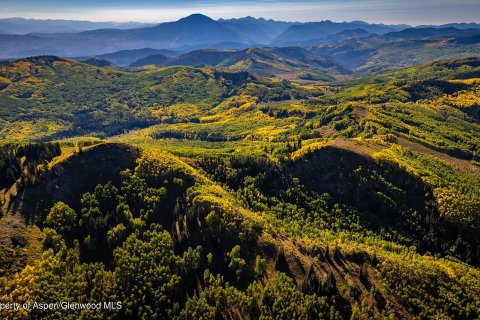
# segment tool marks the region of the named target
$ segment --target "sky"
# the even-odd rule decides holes
[[[193,13],[202,13],[215,19],[222,18],[235,18],[249,16],[288,21],[319,21],[328,19],[335,21],[346,21],[361,20],[373,23],[399,24],[404,23],[413,25],[434,24],[440,24],[452,22],[480,22],[480,0],[315,0],[286,1],[282,0],[260,0],[256,1],[244,0],[223,0],[219,1],[207,0],[138,0],[134,1],[120,0],[0,0],[0,18],[15,17],[42,19],[58,19],[100,21],[115,21],[158,22],[173,21]]]

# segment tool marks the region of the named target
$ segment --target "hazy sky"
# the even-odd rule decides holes
[[[336,0],[310,0],[290,1],[276,0],[242,1],[224,0],[220,1],[190,0],[165,1],[161,0],[138,0],[134,1],[118,0],[0,0],[0,17],[20,17],[44,19],[66,19],[100,21],[124,21],[157,22],[172,21],[192,13],[202,13],[214,18],[225,18],[249,16],[270,18],[278,20],[297,21],[318,21],[328,19],[336,21],[364,20],[370,22],[421,24],[438,24],[450,22],[480,22],[480,0]]]

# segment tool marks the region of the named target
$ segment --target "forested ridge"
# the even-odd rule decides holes
[[[0,220],[1,280],[0,301],[81,302],[122,301],[121,310],[0,310],[1,318],[11,319],[470,319],[480,318],[480,187],[479,60],[474,58],[436,62],[356,79],[324,83],[314,81],[308,84],[218,68],[154,67],[132,70],[95,67],[55,57],[36,57],[0,64],[0,133],[6,141],[0,145],[0,182],[3,216]]]

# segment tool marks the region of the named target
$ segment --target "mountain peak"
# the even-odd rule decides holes
[[[184,21],[203,22],[209,22],[214,21],[214,20],[207,16],[202,14],[196,13],[197,14],[192,14],[186,17],[179,20],[177,21],[179,22]]]
[[[147,29],[145,33],[137,36],[137,39],[142,38],[142,40],[151,41],[155,47],[162,47],[167,48],[180,47],[186,45],[196,45],[210,43],[218,43],[227,41],[240,42],[242,41],[241,37],[236,33],[222,24],[202,14],[193,14],[174,22],[163,23],[151,29]]]

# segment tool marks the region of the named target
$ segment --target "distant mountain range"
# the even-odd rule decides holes
[[[107,28],[124,29],[129,29],[150,26],[153,24],[134,22],[94,22],[86,21],[64,20],[46,20],[17,18],[2,18],[0,21],[0,33],[5,34],[18,34],[41,33],[75,32]]]
[[[450,27],[441,29],[431,28],[407,29],[399,32],[391,33],[380,36],[358,37],[332,44],[319,44],[307,48],[314,54],[324,56],[353,71],[383,71],[396,68],[421,64],[437,60],[480,56],[480,29],[458,29]]]
[[[411,27],[406,25],[394,25],[370,24],[358,21],[352,22],[334,22],[327,20],[327,21],[298,24],[292,25],[275,39],[272,43],[279,45],[287,45],[292,43],[290,42],[301,41],[305,41],[318,38],[322,38],[330,36],[349,30],[361,29],[367,32],[375,34],[383,34],[396,31],[399,31]]]
[[[0,29],[9,34],[0,34],[0,59],[22,58],[27,56],[48,55],[71,57],[81,60],[95,57],[90,64],[105,64],[101,59],[118,66],[153,64],[164,65],[180,64],[189,65],[211,65],[232,67],[241,62],[254,67],[245,68],[268,73],[270,69],[276,74],[285,69],[289,75],[303,64],[298,61],[284,61],[272,67],[264,67],[265,60],[259,59],[260,52],[271,60],[274,53],[279,60],[284,59],[275,47],[298,47],[319,59],[326,59],[345,69],[360,70],[410,65],[426,59],[455,58],[479,54],[478,41],[480,34],[480,24],[460,23],[438,26],[413,27],[406,25],[370,24],[362,21],[342,22],[323,21],[306,23],[294,22],[285,22],[248,17],[237,19],[223,19],[215,20],[200,14],[194,14],[177,21],[152,25],[121,24],[58,20],[0,19]],[[314,73],[318,71],[315,62],[312,67],[303,66]],[[252,52],[249,48],[267,48],[271,48]],[[69,30],[84,30],[77,33]],[[259,63],[260,67],[256,68],[255,63]],[[28,30],[36,31],[24,34]],[[289,62],[292,66],[287,68]]]
[[[428,27],[437,28],[447,28],[451,27],[459,29],[469,29],[474,28],[478,29],[480,28],[480,24],[479,23],[475,23],[471,22],[473,23],[450,23],[436,26],[434,25],[425,25],[417,26],[417,28],[424,28]]]
[[[279,36],[289,28],[294,25],[300,23],[289,22],[285,22],[270,20],[266,20],[262,18],[258,19],[251,17],[247,17],[243,18],[226,20],[222,19],[219,20],[220,23],[234,31],[244,39],[248,39],[252,43],[270,44],[275,38]]]
[[[272,44],[281,45],[287,45],[291,42],[316,39],[334,35],[338,33],[360,29],[368,33],[381,34],[402,29],[409,26],[391,26],[370,24],[363,22],[343,22],[339,23],[328,21],[316,23],[282,22],[249,17],[237,19],[221,19],[216,21],[206,16],[199,14],[194,14],[174,22],[163,23],[155,26],[143,26],[139,27],[128,24],[116,26],[111,23],[99,24],[84,22],[77,22],[52,20],[42,21],[21,19],[17,20],[7,19],[0,20],[2,50],[0,58],[15,58],[43,54],[74,57],[79,56],[90,56],[125,50],[144,48],[165,49],[180,49],[185,52],[197,49],[213,48],[218,49],[244,49],[253,45],[259,47]],[[72,30],[84,30],[95,29],[73,33]],[[15,20],[18,25],[15,29]]]
[[[392,32],[384,35],[385,40],[414,40],[435,39],[449,37],[465,37],[472,36],[476,35],[480,33],[480,29],[475,28],[465,29],[460,29],[453,27],[438,28],[430,27],[424,28],[410,28],[402,30],[398,32]]]
[[[199,14],[194,14],[174,22],[163,23],[154,27],[140,28],[127,30],[111,29],[104,29],[82,32],[81,36],[109,43],[114,43],[118,41],[133,42],[142,42],[158,48],[176,48],[183,45],[202,43],[231,41],[244,42],[248,41],[234,31],[220,23],[206,16]]]

